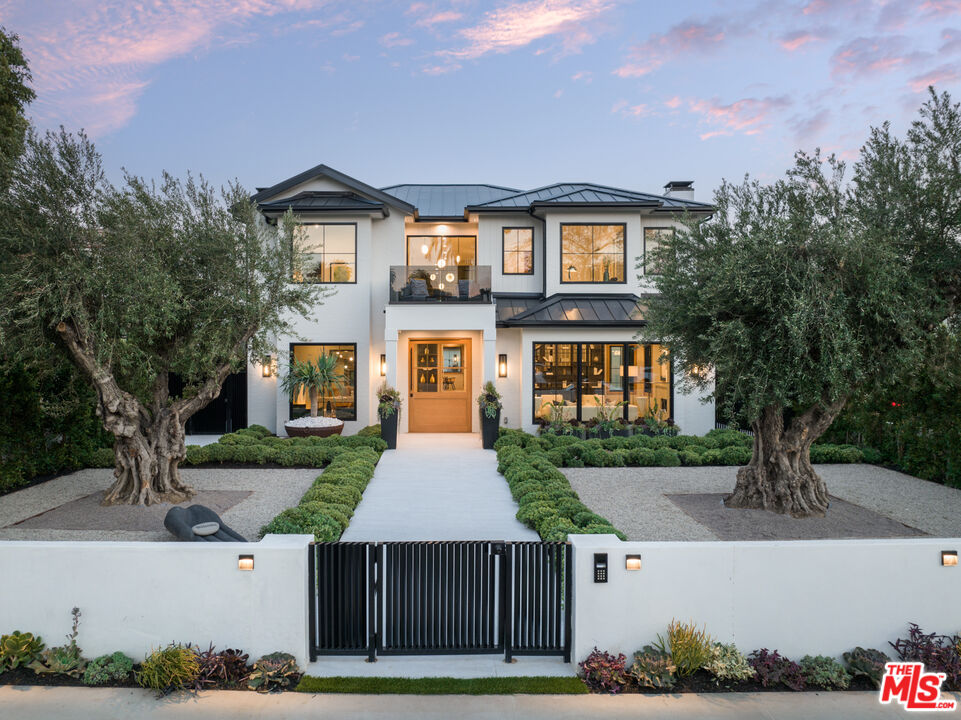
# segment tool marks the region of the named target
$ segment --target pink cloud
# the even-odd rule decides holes
[[[961,79],[961,72],[956,64],[944,64],[939,67],[913,77],[909,81],[909,85],[913,93],[924,92],[928,86],[934,86],[936,89],[945,84],[953,83]]]
[[[458,59],[474,59],[492,53],[507,53],[547,37],[559,36],[564,54],[578,52],[582,47],[595,41],[597,34],[587,25],[613,6],[613,0],[529,0],[525,2],[518,2],[486,12],[482,21],[477,25],[463,29],[459,34],[467,43],[462,47],[443,51],[439,54]]]
[[[805,45],[820,40],[820,36],[808,31],[794,31],[781,36],[779,42],[782,48],[790,52],[796,51]]]
[[[414,25],[429,28],[439,24],[453,22],[463,18],[462,13],[455,11],[443,11],[420,18]]]
[[[385,47],[390,48],[408,46],[412,44],[414,41],[403,36],[398,32],[390,32],[380,37],[378,42]]]
[[[957,14],[961,14],[961,0],[924,0],[919,5],[919,10],[929,15],[941,18]]]
[[[798,140],[805,141],[818,137],[828,126],[831,116],[831,111],[827,109],[822,109],[809,116],[798,116],[792,119],[789,123],[790,127],[793,129]]]
[[[630,105],[627,101],[622,99],[616,102],[611,109],[611,114],[620,114],[625,116],[642,117],[652,114],[652,112],[648,105],[643,103],[635,105]]]
[[[592,72],[588,71],[580,71],[571,76],[571,80],[575,82],[582,81],[588,84],[592,83],[593,77]]]
[[[679,96],[675,96],[663,102],[668,108],[675,109],[679,108],[682,104],[682,100]]]
[[[943,54],[950,53],[955,53],[961,51],[961,30],[949,28],[942,30],[941,37],[942,43],[939,49],[939,53]]]
[[[926,57],[925,53],[914,51],[908,51],[909,44],[905,36],[879,36],[875,37],[860,37],[850,41],[839,47],[831,57],[832,73],[835,77],[861,77],[889,72],[911,66]]]
[[[830,7],[828,0],[810,0],[805,6],[801,12],[805,15],[809,15],[821,13]]]
[[[631,48],[627,61],[613,72],[622,78],[638,77],[648,74],[679,55],[693,50],[701,52],[713,49],[721,45],[726,37],[723,24],[714,19],[703,23],[689,20],[673,26],[665,34],[655,33],[651,34],[646,41]]]
[[[438,76],[459,70],[462,65],[455,63],[447,63],[449,64],[436,65],[432,65],[422,68],[422,73],[433,76]]]
[[[744,98],[729,104],[723,104],[717,99],[693,99],[688,101],[689,111],[702,117],[703,122],[717,127],[699,136],[704,140],[721,135],[727,135],[738,133],[749,135],[759,134],[769,127],[772,116],[782,111],[791,105],[791,101],[786,95],[776,97]]]

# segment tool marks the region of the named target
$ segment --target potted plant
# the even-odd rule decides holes
[[[326,397],[344,385],[345,376],[337,370],[337,358],[331,354],[322,353],[315,361],[302,361],[292,360],[287,373],[281,381],[281,388],[292,398],[303,391],[307,394],[310,408],[309,415],[285,423],[285,430],[290,437],[316,436],[323,437],[342,433],[344,424],[339,418],[320,415],[319,407],[325,405]]]
[[[630,435],[628,428],[619,416],[622,412],[622,408],[628,404],[623,400],[616,403],[608,403],[604,397],[594,396],[596,407],[596,416],[589,434],[602,439],[618,436],[626,437]]]
[[[388,449],[396,449],[398,424],[401,410],[401,395],[399,391],[384,382],[377,391],[378,405],[377,410],[381,428],[381,437],[387,443]]]
[[[502,406],[502,397],[494,385],[492,381],[487,381],[484,385],[480,394],[477,398],[480,414],[482,434],[482,445],[484,449],[492,449],[498,436]]]

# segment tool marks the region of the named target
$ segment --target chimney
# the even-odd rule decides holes
[[[664,187],[664,196],[676,199],[685,200],[694,200],[694,194],[693,181],[669,181]]]

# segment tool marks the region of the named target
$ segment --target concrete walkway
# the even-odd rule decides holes
[[[475,655],[440,655],[380,656],[375,663],[368,663],[363,656],[323,656],[307,665],[305,673],[315,677],[387,677],[410,678],[448,677],[461,678],[520,677],[568,677],[576,675],[576,665],[564,662],[561,656],[517,656],[512,663],[505,663],[503,653]]]
[[[398,449],[384,452],[371,481],[341,541],[500,540],[539,540],[538,534],[514,519],[517,509],[504,478],[496,471],[497,463],[495,451],[483,450],[479,434],[401,434],[398,439]]]
[[[0,686],[0,705],[3,717],[19,720],[130,720],[161,720],[186,717],[202,720],[238,720],[268,718],[275,720],[313,720],[324,717],[387,720],[448,720],[452,717],[498,720],[582,720],[586,718],[668,718],[710,720],[864,720],[912,716],[897,705],[881,705],[875,692],[721,694],[650,696],[551,695],[481,696],[317,695],[290,692],[267,696],[250,692],[211,691],[194,694],[175,694],[159,700],[151,691],[132,689],[62,688]]]

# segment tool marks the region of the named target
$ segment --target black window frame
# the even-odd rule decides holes
[[[478,251],[478,236],[475,234],[459,234],[453,233],[444,235],[437,234],[431,235],[406,235],[405,240],[405,263],[407,267],[417,267],[409,263],[410,257],[409,246],[411,239],[463,238],[471,238],[474,242],[474,263],[465,267],[477,267]],[[423,262],[417,265],[424,265]]]
[[[299,342],[295,343],[289,343],[289,358],[294,359],[294,347],[335,346],[348,346],[352,347],[354,356],[354,371],[355,375],[354,379],[353,396],[353,418],[341,419],[345,422],[352,422],[357,420],[357,392],[359,359],[357,351],[358,342]],[[291,420],[295,419],[293,415],[294,404],[291,397],[288,401],[288,419]],[[309,406],[307,411],[309,415]]]
[[[535,230],[533,226],[503,226],[502,231],[501,274],[505,276],[531,276],[535,274]],[[506,251],[506,232],[510,230],[529,230],[531,234],[531,248],[530,252],[531,258],[531,268],[529,272],[507,272],[505,259]]]
[[[558,340],[531,341],[531,378],[532,424],[538,424],[534,377],[536,362],[536,345],[572,345],[577,364],[576,383],[576,421],[582,423],[582,392],[584,376],[584,360],[583,346],[588,345],[614,345],[622,347],[621,381],[622,385],[622,397],[625,403],[629,402],[630,394],[628,380],[628,370],[629,364],[626,360],[628,347],[633,345],[642,350],[645,346],[664,345],[661,341],[647,343],[608,341],[604,340],[588,341]],[[675,413],[674,362],[673,354],[669,352],[669,380],[670,402],[668,417],[673,423]],[[626,404],[622,409],[622,419],[628,423],[628,409]],[[650,366],[654,368],[654,357]]]
[[[358,222],[328,222],[304,221],[298,219],[298,224],[304,226],[345,226],[350,225],[354,227],[354,271],[353,275],[354,279],[350,281],[328,281],[304,279],[299,281],[291,279],[296,283],[305,283],[331,285],[345,285],[358,283],[359,267],[357,247],[358,235]],[[292,254],[294,250],[293,245],[294,239],[291,238]],[[294,269],[292,265],[291,270],[291,278],[293,278]]]
[[[627,230],[627,223],[603,222],[588,222],[584,223],[560,223],[559,230],[559,284],[578,285],[627,285],[627,247],[628,243]],[[622,263],[624,279],[620,281],[582,281],[564,280],[564,227],[598,227],[600,226],[621,227],[623,231],[623,242]],[[592,259],[596,253],[591,252]],[[593,269],[593,260],[591,265]]]
[[[660,231],[665,230],[669,230],[673,236],[676,232],[676,228],[672,226],[645,226],[642,230],[642,239],[643,261],[642,265],[644,276],[658,276],[662,273],[656,272],[648,272],[647,230],[654,230]]]

